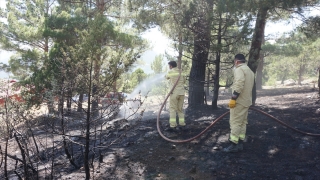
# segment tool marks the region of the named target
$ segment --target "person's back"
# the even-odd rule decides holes
[[[237,103],[241,104],[246,107],[252,105],[252,90],[254,83],[254,74],[251,70],[247,65],[243,63],[244,64],[239,64],[235,70],[235,74],[234,72],[235,78],[233,88],[235,91],[240,93],[239,97],[237,99]],[[241,93],[240,91],[241,89]]]
[[[169,85],[170,83],[169,89],[172,89],[173,86],[176,82],[179,76],[179,69],[177,68],[172,68],[168,73],[166,77],[168,80],[169,78]],[[182,72],[181,75],[181,76],[173,92],[173,94],[181,95],[185,95],[184,85],[185,83],[185,77]]]

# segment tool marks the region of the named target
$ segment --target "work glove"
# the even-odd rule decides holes
[[[231,108],[234,108],[236,105],[236,100],[232,99],[231,99],[228,105],[230,109]]]

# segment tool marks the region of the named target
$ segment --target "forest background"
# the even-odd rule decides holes
[[[1,81],[1,135],[3,139],[4,169],[4,178],[17,167],[7,167],[8,158],[20,163],[22,168],[17,174],[24,177],[39,176],[36,164],[50,169],[49,175],[53,178],[55,174],[54,164],[58,144],[72,166],[77,170],[83,165],[86,179],[90,179],[93,162],[102,156],[102,150],[109,147],[101,144],[104,135],[102,129],[106,122],[113,119],[113,114],[123,107],[123,98],[120,103],[101,104],[101,99],[111,92],[128,93],[133,101],[139,101],[138,109],[142,104],[144,99],[133,94],[136,87],[150,77],[167,72],[167,61],[176,60],[188,80],[186,86],[188,110],[195,107],[210,106],[211,110],[218,109],[219,90],[228,88],[232,85],[233,75],[233,56],[238,53],[245,54],[249,67],[257,75],[253,92],[253,100],[255,104],[256,91],[266,86],[285,85],[287,80],[300,86],[313,84],[314,88],[319,87],[320,46],[319,31],[320,27],[319,0],[188,0],[184,1],[174,0],[6,0],[6,7],[1,0],[0,44],[5,56],[10,56],[10,60],[5,59],[1,64],[1,70],[10,73],[10,79],[15,79],[15,87],[22,99],[9,91],[11,82]],[[42,106],[47,106],[47,112],[40,117],[47,121],[45,129],[51,144],[41,145],[34,136],[35,118],[40,116],[32,110]],[[168,87],[165,81],[159,81],[150,91],[148,95],[163,98],[168,92]],[[9,140],[14,139],[22,158],[14,159],[8,151]],[[282,34],[270,34],[287,28],[292,30]],[[154,56],[148,40],[154,44],[153,50],[160,53]],[[267,24],[278,24],[271,27],[272,31],[267,31]],[[130,112],[143,116],[143,110]],[[80,124],[69,126],[65,124],[75,121]],[[164,44],[155,39],[167,39]],[[59,139],[59,143],[54,142],[55,137]],[[80,99],[73,99],[77,94]],[[82,152],[74,152],[79,148]]]

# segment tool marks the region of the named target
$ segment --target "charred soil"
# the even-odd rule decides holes
[[[171,143],[161,138],[157,131],[156,124],[156,113],[147,113],[147,108],[144,118],[133,123],[122,121],[127,124],[120,129],[115,126],[105,128],[103,133],[104,141],[99,143],[108,145],[108,148],[101,148],[101,156],[96,155],[92,165],[92,176],[96,179],[164,179],[182,180],[195,179],[201,180],[208,179],[315,179],[320,178],[320,137],[307,136],[294,131],[283,126],[277,122],[257,112],[249,111],[247,131],[247,135],[243,151],[236,153],[226,153],[221,150],[228,145],[229,127],[229,116],[226,116],[199,138],[187,143]],[[281,89],[267,89],[258,91],[258,98],[256,102],[256,107],[274,116],[299,130],[311,133],[320,134],[320,114],[316,114],[320,106],[320,101],[316,92],[309,88],[285,88]],[[186,128],[176,132],[163,131],[168,125],[168,116],[162,116],[160,122],[163,133],[171,139],[185,139],[195,136],[212,123],[215,119],[228,110],[227,108],[228,96],[221,96],[219,102],[219,108],[214,110],[209,105],[190,110],[186,113]],[[62,171],[57,174],[56,179],[84,179],[84,168],[76,169],[72,167],[66,158],[58,158],[62,163],[56,165]],[[77,161],[81,165],[81,160]]]
[[[247,138],[242,152],[234,153],[226,153],[222,151],[223,147],[227,147],[229,131],[228,116],[221,120],[200,138],[189,143],[179,144],[173,144],[162,139],[156,134],[155,119],[149,122],[142,125],[150,128],[139,132],[139,140],[126,148],[131,151],[129,161],[142,164],[145,168],[141,179],[259,179],[318,179],[320,176],[320,137],[313,137],[300,134],[281,125],[277,122],[257,112],[249,111],[249,123],[247,129]],[[309,89],[296,88],[294,89],[274,89],[259,91],[256,107],[274,116],[297,129],[307,132],[320,134],[319,128],[320,124],[320,114],[316,113],[320,106],[320,102],[316,94]],[[213,110],[209,107],[204,107],[197,109],[190,110],[187,115],[187,128],[181,132],[171,133],[163,132],[172,139],[184,139],[189,138],[199,133],[209,125],[215,119],[229,109],[225,108],[228,100],[221,100],[219,109]],[[162,119],[163,127],[166,126],[165,119]],[[153,132],[154,136],[145,136]]]

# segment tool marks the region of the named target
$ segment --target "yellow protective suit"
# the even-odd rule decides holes
[[[179,120],[179,125],[184,126],[186,125],[185,122],[183,110],[184,99],[185,95],[184,85],[186,80],[185,75],[181,72],[181,76],[175,88],[170,96],[169,103],[170,103],[169,107],[170,117],[169,123],[172,128],[177,126],[176,117],[176,113],[178,114]],[[173,68],[167,73],[166,77],[169,81],[169,89],[171,90],[173,86],[177,80],[179,76],[179,69],[177,68]]]
[[[230,127],[231,131],[230,135],[230,139],[233,143],[237,144],[239,140],[243,140],[245,139],[247,120],[249,106],[253,105],[252,104],[252,90],[254,82],[254,74],[251,70],[245,63],[240,63],[242,64],[238,64],[234,72],[234,79],[232,88],[232,92],[236,91],[234,92],[240,93],[237,99],[236,100],[236,105],[235,107],[230,109]]]

